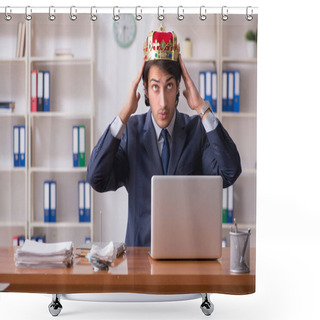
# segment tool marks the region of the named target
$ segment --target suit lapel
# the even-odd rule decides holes
[[[161,163],[161,159],[159,153],[157,144],[155,131],[152,123],[151,114],[151,109],[147,114],[145,123],[144,127],[143,138],[143,143],[151,162],[151,170],[152,174],[161,175],[163,174],[163,171]]]
[[[169,163],[168,168],[168,175],[173,175],[175,172],[176,168],[184,147],[186,138],[186,133],[184,129],[185,125],[184,124],[183,116],[177,110],[176,113],[176,119],[173,134],[173,138],[171,151]]]

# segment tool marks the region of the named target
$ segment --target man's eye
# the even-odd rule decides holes
[[[158,86],[156,85],[152,85],[152,89],[155,91],[159,90],[158,89]]]
[[[173,84],[171,83],[170,82],[167,86],[168,89],[172,89],[173,88]]]

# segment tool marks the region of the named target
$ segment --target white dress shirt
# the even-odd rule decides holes
[[[112,136],[118,139],[121,139],[121,137],[125,128],[125,126],[122,122],[119,116],[117,116],[110,126],[110,129]],[[202,122],[203,125],[207,133],[213,130],[217,127],[218,123],[218,121],[213,112],[209,112],[206,117]],[[157,139],[157,143],[160,156],[161,154],[163,143],[163,139],[161,135],[161,130],[163,129],[159,127],[156,122],[153,116],[152,114],[152,120],[155,130]],[[176,115],[176,110],[170,123],[166,129],[168,130],[169,135],[168,139],[169,145],[170,150],[171,150],[172,142],[172,134],[173,132]]]

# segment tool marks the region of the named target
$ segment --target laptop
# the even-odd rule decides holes
[[[221,257],[222,251],[222,180],[221,176],[153,176],[151,183],[151,249],[150,256],[154,259],[217,259]]]

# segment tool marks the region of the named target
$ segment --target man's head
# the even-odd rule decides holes
[[[152,114],[159,127],[164,128],[168,126],[173,116],[179,100],[179,91],[182,71],[179,62],[167,60],[150,60],[145,63],[142,77],[145,90],[145,101],[146,105],[151,107]]]
[[[179,99],[179,89],[182,71],[180,66],[179,59],[180,46],[177,42],[177,35],[173,32],[166,32],[164,27],[160,26],[159,31],[152,31],[149,33],[143,48],[145,64],[142,77],[145,90],[145,102],[147,106],[150,106],[154,119],[161,128],[167,127],[172,119]]]

